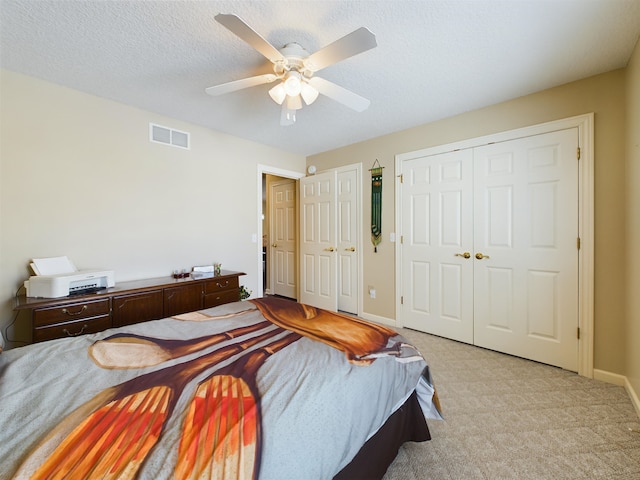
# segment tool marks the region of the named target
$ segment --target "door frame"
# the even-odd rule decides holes
[[[402,236],[401,184],[402,162],[419,157],[449,152],[458,149],[472,148],[488,144],[506,141],[564,129],[577,128],[580,153],[578,168],[578,233],[580,240],[580,247],[578,251],[578,328],[580,329],[578,349],[578,374],[593,379],[594,331],[594,113],[586,114],[455,142],[395,155],[396,186],[395,191],[395,228]],[[402,328],[402,257],[402,239],[395,244],[396,286],[396,325]]]
[[[305,177],[305,173],[296,171],[288,170],[268,165],[257,164],[257,216],[256,220],[257,224],[255,241],[256,245],[256,259],[257,271],[262,276],[263,263],[262,238],[263,234],[262,221],[262,189],[263,191],[262,178],[264,174],[266,174],[298,180]],[[262,281],[259,281],[256,296],[260,297],[264,296],[264,287]],[[296,184],[296,207],[299,207],[299,188]],[[295,249],[299,250],[299,245],[297,241]],[[296,295],[298,298],[299,291]]]

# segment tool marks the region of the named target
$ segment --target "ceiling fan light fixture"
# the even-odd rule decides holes
[[[293,110],[293,111],[301,109],[303,105],[302,106],[302,101],[300,95],[293,96],[287,95],[286,100],[286,106],[289,110]]]
[[[306,105],[310,105],[318,98],[319,94],[318,90],[306,82],[303,82],[301,86],[301,91],[300,93]]]
[[[283,83],[279,83],[269,90],[269,94],[275,103],[281,105],[287,95]]]
[[[287,95],[292,96],[296,96],[300,94],[302,85],[302,82],[300,73],[296,71],[290,71],[287,75],[283,83],[284,89]]]

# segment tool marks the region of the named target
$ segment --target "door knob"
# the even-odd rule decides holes
[[[456,253],[455,256],[459,256],[464,258],[467,259],[471,257],[471,254],[469,252],[465,252],[463,253]]]
[[[333,247],[329,247],[324,249],[326,251],[332,252],[335,251],[335,248]]]
[[[276,242],[275,244],[274,242],[272,245],[273,248],[276,248],[277,246]]]
[[[345,251],[348,251],[355,252],[355,246],[354,248],[353,246],[349,248],[345,248]]]
[[[490,257],[491,256],[485,255],[481,254],[483,253],[476,253],[475,258],[479,260],[484,259],[489,259]]]

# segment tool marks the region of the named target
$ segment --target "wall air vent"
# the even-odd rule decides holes
[[[189,133],[180,131],[167,127],[162,126],[155,124],[149,123],[150,141],[186,149],[189,149],[190,137]]]

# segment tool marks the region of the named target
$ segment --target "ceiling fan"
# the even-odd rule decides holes
[[[311,55],[298,43],[290,43],[278,50],[236,15],[230,14],[217,14],[214,19],[254,48],[273,63],[273,72],[225,83],[206,88],[206,93],[213,96],[221,95],[242,89],[278,81],[278,84],[269,90],[269,95],[277,104],[282,105],[281,118],[281,125],[290,125],[295,123],[296,111],[302,108],[303,104],[310,105],[315,101],[320,93],[358,112],[364,111],[370,104],[369,100],[325,79],[314,76],[316,72],[345,59],[368,50],[377,46],[375,35],[367,29],[362,27],[315,52]]]

